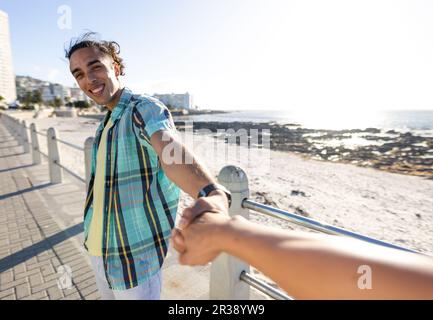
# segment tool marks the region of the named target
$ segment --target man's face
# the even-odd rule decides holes
[[[90,98],[100,105],[107,105],[113,100],[115,93],[119,90],[120,84],[118,79],[120,72],[118,65],[114,63],[113,59],[99,50],[98,48],[81,48],[74,52],[70,58],[70,70],[82,91]]]

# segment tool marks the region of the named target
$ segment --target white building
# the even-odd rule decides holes
[[[75,86],[71,88],[70,87],[70,91],[71,101],[89,101],[89,99],[79,87]]]
[[[47,82],[42,87],[42,97],[43,101],[47,102],[52,101],[56,98],[61,98],[65,103],[68,97],[72,100],[72,89],[74,88],[69,88],[64,86],[60,84],[54,84]]]
[[[16,93],[15,76],[13,70],[12,57],[10,37],[8,15],[4,12],[0,10],[0,95],[5,98],[6,102],[11,103],[17,99]]]
[[[47,83],[43,85],[42,90],[42,98],[44,102],[48,102],[54,100],[55,97],[52,91],[52,86],[48,83]]]
[[[66,97],[70,97],[70,93],[69,89],[59,84],[53,84],[52,87],[53,96],[56,98],[61,98],[64,102]]]
[[[184,94],[173,94],[175,93],[167,94],[155,94],[152,96],[156,98],[166,105],[174,108],[183,109],[192,109],[194,108],[192,95],[187,92]]]

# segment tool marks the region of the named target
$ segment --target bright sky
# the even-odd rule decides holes
[[[315,111],[334,109],[355,110],[408,109],[433,109],[433,1],[367,1],[211,0],[192,0],[124,1],[100,0],[84,1],[46,0],[35,3],[22,0],[0,0],[0,9],[9,13],[15,73],[19,75],[27,75],[72,86],[74,80],[69,73],[67,61],[63,57],[63,48],[69,39],[89,29],[100,33],[102,38],[119,42],[127,66],[124,84],[140,93],[190,92],[194,95],[195,103],[202,108],[227,109],[283,109],[288,110],[305,109]],[[59,29],[58,22],[65,22],[64,15],[57,13],[61,4],[71,7],[71,29]]]

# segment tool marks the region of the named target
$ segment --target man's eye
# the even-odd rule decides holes
[[[93,67],[93,70],[97,70],[101,68],[101,66],[97,66]]]

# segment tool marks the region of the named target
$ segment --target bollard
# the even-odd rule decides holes
[[[62,183],[62,170],[60,166],[60,159],[58,147],[58,142],[56,138],[57,136],[57,130],[52,127],[48,129],[47,134],[48,159],[49,167],[50,183]]]
[[[41,164],[41,155],[39,149],[39,144],[37,132],[37,127],[35,123],[32,123],[30,126],[31,141],[32,147],[32,154],[33,164]]]
[[[13,127],[14,136],[16,139],[19,145],[22,145],[21,135],[20,133],[18,121],[16,118],[13,118],[13,124],[12,129]]]
[[[94,137],[89,137],[85,140],[84,147],[84,152],[85,168],[86,188],[87,191],[90,181],[91,168],[92,152],[93,145],[94,141]]]
[[[28,153],[30,152],[29,139],[27,127],[27,123],[24,119],[21,123],[21,132],[23,144],[24,149],[24,153]]]
[[[15,128],[16,135],[19,143],[19,145],[23,145],[24,143],[22,134],[22,130],[21,125],[18,119],[14,119],[15,124],[14,128]]]
[[[240,275],[242,271],[249,272],[249,265],[239,259],[224,253],[215,259],[211,266],[210,281],[210,300],[249,300],[250,292],[250,288],[248,284],[240,281]],[[221,170],[218,176],[218,181],[228,189],[232,195],[232,203],[229,212],[230,216],[241,215],[247,219],[249,218],[249,210],[242,208],[242,201],[249,196],[249,188],[247,175],[241,168],[234,166],[224,166]]]
[[[13,127],[14,135],[17,140],[19,145],[23,145],[22,130],[21,126],[19,122],[19,120],[14,118],[13,121]]]

